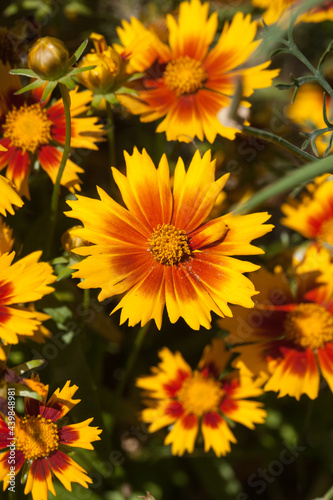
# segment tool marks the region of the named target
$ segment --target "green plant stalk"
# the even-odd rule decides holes
[[[71,125],[70,102],[70,97],[69,92],[66,86],[60,83],[59,84],[59,88],[61,93],[64,109],[66,128],[65,141],[62,158],[60,163],[59,168],[54,186],[51,200],[50,215],[50,227],[51,227],[49,239],[46,252],[46,258],[50,258],[51,251],[54,238],[57,220],[58,205],[59,199],[59,193],[61,180],[69,154],[70,149],[71,135]]]
[[[286,175],[272,184],[264,188],[258,192],[248,200],[234,208],[233,213],[238,214],[249,212],[271,198],[288,191],[298,186],[311,181],[317,176],[327,173],[333,172],[333,164],[331,156],[310,163]]]
[[[332,486],[321,499],[319,498],[318,500],[332,500],[333,498],[333,486]]]
[[[140,328],[135,339],[132,349],[129,356],[121,379],[117,387],[114,398],[113,403],[113,419],[112,423],[110,427],[110,435],[112,440],[114,426],[115,422],[119,408],[119,402],[122,396],[132,371],[134,365],[137,359],[150,324],[150,322],[144,326]]]
[[[114,125],[113,112],[111,106],[109,102],[106,102],[107,110],[107,136],[108,140],[109,156],[110,168],[111,166],[116,167],[115,143]]]
[[[248,126],[243,126],[242,129],[243,133],[252,136],[268,141],[277,145],[290,152],[295,156],[308,162],[316,160],[316,157],[304,151],[283,138],[265,130],[261,130],[254,127]]]

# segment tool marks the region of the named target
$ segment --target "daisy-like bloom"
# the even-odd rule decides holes
[[[35,332],[39,330],[43,320],[49,317],[22,304],[35,302],[40,299],[45,295],[51,293],[54,289],[48,285],[54,282],[56,278],[52,272],[52,268],[48,263],[42,262],[38,262],[42,252],[35,252],[13,263],[16,252],[0,254],[0,338],[4,344],[17,344],[19,340],[18,336],[27,336],[32,337]],[[6,358],[0,342],[0,361]]]
[[[86,488],[92,481],[84,469],[67,455],[69,447],[93,449],[92,441],[100,440],[99,435],[102,431],[96,427],[89,426],[93,418],[74,424],[62,426],[61,419],[81,400],[72,398],[79,387],[68,381],[62,389],[57,389],[49,399],[45,396],[41,402],[35,399],[25,398],[25,415],[22,419],[16,414],[15,431],[15,441],[13,439],[13,431],[0,416],[0,449],[5,450],[0,457],[0,480],[3,480],[3,490],[7,488],[10,469],[9,463],[10,451],[8,447],[11,442],[15,443],[15,474],[19,472],[25,463],[29,468],[24,494],[32,493],[32,500],[48,500],[48,491],[56,495],[53,483],[53,475],[60,480],[67,490],[71,491],[71,483],[76,482]]]
[[[19,76],[7,74],[10,68],[1,64],[0,69],[1,80],[0,91],[0,144],[9,150],[0,154],[0,169],[6,168],[6,177],[14,183],[20,194],[29,198],[28,180],[35,158],[55,183],[63,152],[57,147],[65,145],[65,134],[66,130],[63,104],[61,99],[48,107],[46,101],[41,101],[43,87],[34,90],[25,95],[13,95],[21,86]],[[96,141],[101,140],[102,130],[102,125],[96,123],[96,117],[77,117],[87,110],[92,98],[91,91],[78,92],[75,90],[70,92],[71,102],[71,147],[97,150]],[[83,171],[80,167],[69,159],[66,164],[62,178],[60,183],[72,191],[79,189],[80,181],[77,174]]]
[[[305,2],[298,0],[276,0],[273,2],[270,0],[252,0],[253,6],[266,10],[261,17],[268,26],[278,21],[280,22],[284,22],[290,19],[294,9],[300,9]],[[320,2],[319,5],[302,14],[298,17],[297,22],[313,22],[315,23],[327,20],[333,21],[333,2],[331,0]]]
[[[219,320],[220,327],[230,332],[226,340],[234,345],[234,351],[241,355],[241,360],[253,374],[265,382],[264,391],[277,391],[279,398],[288,395],[294,397],[298,400],[302,394],[307,394],[309,398],[314,399],[318,396],[320,372],[333,392],[333,295],[332,284],[325,284],[325,273],[331,281],[333,265],[327,261],[327,270],[321,275],[322,265],[318,265],[318,273],[315,272],[315,252],[318,252],[318,262],[323,262],[321,251],[311,247],[310,253],[307,257],[308,262],[295,275],[293,292],[286,275],[280,271],[273,274],[261,269],[257,274],[254,281],[260,290],[255,307],[250,311],[238,307],[233,310],[234,318]],[[324,283],[318,286],[318,280]]]
[[[210,143],[214,142],[216,134],[232,139],[239,130],[231,126],[227,127],[220,122],[217,115],[220,110],[230,104],[240,78],[242,82],[243,97],[248,97],[256,89],[270,86],[273,78],[278,74],[280,70],[267,70],[270,61],[251,67],[244,68],[244,64],[248,61],[260,42],[254,40],[257,28],[257,23],[241,13],[237,13],[230,24],[226,23],[222,33],[213,49],[209,50],[217,31],[218,16],[216,12],[208,18],[209,4],[196,0],[180,3],[178,21],[171,15],[166,16],[169,33],[169,45],[163,44],[163,51],[156,47],[159,54],[153,64],[150,54],[146,62],[146,72],[141,85],[136,86],[137,95],[118,95],[119,101],[135,114],[139,114],[142,122],[148,122],[163,118],[157,128],[157,132],[166,132],[167,140],[176,140],[189,142],[196,137],[203,141],[205,136]]]
[[[323,92],[320,86],[307,84],[302,86],[298,92],[295,102],[287,107],[287,114],[289,118],[299,125],[302,131],[308,133],[318,129],[323,129],[327,127],[323,117]],[[326,132],[315,139],[316,145],[319,155],[323,155],[328,147],[331,134]],[[328,115],[328,119],[331,120],[333,116],[329,114],[331,106],[331,98],[326,94],[326,107]]]
[[[290,199],[288,203],[282,205],[281,209],[285,216],[281,221],[286,226],[296,231],[301,234],[306,238],[310,239],[333,246],[333,184],[330,174],[325,174],[315,179],[315,183],[310,183],[301,197],[299,201],[295,199]]]
[[[206,347],[196,370],[192,370],[179,352],[173,353],[166,347],[159,352],[161,361],[157,367],[152,368],[153,375],[139,378],[136,385],[145,390],[145,396],[151,398],[151,406],[142,412],[142,420],[150,424],[148,432],[154,432],[164,427],[174,425],[166,437],[165,444],[171,444],[172,455],[183,455],[186,451],[193,452],[197,435],[200,427],[203,436],[205,453],[212,448],[217,456],[224,455],[230,451],[230,444],[236,442],[236,438],[231,431],[226,419],[234,421],[253,429],[255,423],[264,423],[266,412],[262,408],[262,404],[254,401],[248,401],[247,398],[259,396],[263,391],[254,383],[249,371],[240,363],[239,369],[219,378],[220,374],[226,368],[231,356],[225,349],[225,342],[221,339],[214,339],[211,346]]]
[[[210,328],[211,317],[210,310],[221,316],[232,314],[227,302],[249,307],[254,306],[251,297],[255,292],[252,282],[241,273],[255,271],[259,267],[251,263],[234,259],[234,255],[250,255],[262,253],[261,249],[251,245],[250,241],[267,233],[274,226],[262,224],[270,217],[267,213],[238,216],[228,214],[205,223],[217,197],[227,180],[228,174],[215,181],[215,161],[211,161],[210,150],[201,158],[197,150],[187,172],[181,159],[177,163],[174,174],[173,192],[170,187],[168,160],[163,155],[157,170],[145,150],[140,154],[135,148],[132,157],[125,153],[127,177],[113,168],[113,175],[128,210],[119,205],[98,187],[99,200],[78,196],[76,201],[67,202],[73,210],[65,215],[81,220],[85,228],[74,230],[75,235],[93,244],[73,250],[77,254],[89,257],[72,267],[78,269],[74,276],[83,279],[78,286],[85,288],[100,288],[99,301],[117,294],[127,292],[113,311],[121,309],[121,324],[128,319],[129,327],[139,323],[143,325],[151,319],[155,320],[157,327],[161,327],[163,310],[165,305],[172,324],[182,316],[192,329]]]

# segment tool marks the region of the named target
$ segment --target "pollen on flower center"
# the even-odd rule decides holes
[[[18,433],[18,438],[16,447],[23,452],[27,460],[32,459],[36,459],[49,456],[54,451],[58,449],[59,441],[57,426],[51,419],[46,419],[40,415],[36,416],[30,416],[28,415],[22,419]]]
[[[320,228],[319,235],[319,239],[331,245],[333,245],[333,221],[332,219],[328,219],[323,222]]]
[[[178,400],[181,402],[186,412],[193,414],[199,417],[208,412],[217,411],[218,407],[224,392],[219,382],[211,378],[204,378],[199,372],[195,371],[192,377],[186,379],[177,395]]]
[[[198,89],[202,87],[207,78],[207,74],[200,61],[193,59],[187,56],[170,61],[167,65],[164,74],[164,80],[167,87],[174,92],[178,97],[184,94],[190,94],[195,93]]]
[[[285,332],[287,339],[305,348],[309,348],[314,349],[323,347],[325,343],[333,341],[333,315],[328,312],[324,307],[313,303],[301,303],[292,311],[288,313],[284,324]]]
[[[34,153],[40,145],[48,143],[51,139],[51,130],[52,122],[48,119],[47,112],[41,108],[40,104],[37,103],[29,106],[25,103],[24,105],[18,108],[14,106],[12,110],[7,113],[5,123],[3,126],[4,136],[10,139],[12,146]]]
[[[148,240],[150,246],[150,250],[155,260],[161,264],[170,266],[175,265],[185,258],[191,255],[191,251],[188,244],[188,239],[185,231],[176,228],[170,224],[157,225],[152,235]]]

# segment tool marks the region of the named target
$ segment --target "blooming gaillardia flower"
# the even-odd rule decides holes
[[[67,202],[73,210],[65,214],[81,221],[85,227],[72,232],[91,244],[72,251],[87,258],[71,267],[79,270],[74,275],[82,280],[78,285],[83,288],[102,288],[98,298],[102,300],[117,294],[125,294],[113,311],[121,309],[121,324],[128,319],[129,327],[139,323],[143,325],[151,319],[155,320],[157,327],[161,328],[163,310],[165,306],[172,324],[182,317],[192,329],[210,328],[212,310],[221,317],[232,315],[227,302],[247,307],[253,307],[252,297],[256,292],[252,283],[243,273],[257,270],[258,266],[248,262],[235,259],[235,255],[251,255],[263,253],[261,249],[250,244],[251,240],[260,237],[272,229],[273,225],[263,225],[269,218],[268,213],[257,213],[244,216],[229,214],[207,221],[216,199],[227,180],[227,174],[215,181],[215,161],[211,161],[210,150],[202,157],[196,152],[187,171],[182,160],[178,160],[174,173],[173,189],[171,191],[168,161],[164,155],[157,169],[145,150],[141,154],[135,148],[132,157],[125,153],[127,171],[126,176],[113,168],[113,174],[127,209],[117,203],[98,187],[100,200],[77,196],[77,200]]]
[[[157,367],[152,368],[152,376],[140,377],[137,381],[137,386],[145,390],[145,397],[149,399],[150,406],[142,412],[142,420],[150,424],[148,432],[154,432],[164,427],[172,427],[165,440],[165,444],[171,444],[171,450],[174,455],[183,455],[186,451],[193,453],[200,426],[204,442],[204,449],[207,453],[211,447],[217,456],[224,455],[230,451],[230,444],[235,443],[236,439],[229,427],[228,420],[240,423],[254,430],[254,423],[261,423],[265,421],[266,412],[262,408],[262,404],[247,399],[261,395],[263,391],[254,382],[248,371],[241,362],[238,369],[220,377],[221,373],[225,370],[231,357],[231,353],[226,351],[223,339],[213,339],[212,344],[206,347],[196,370],[192,370],[179,352],[173,353],[166,347],[159,352],[161,361]]]
[[[0,170],[6,167],[6,177],[13,182],[21,195],[29,198],[28,179],[36,159],[54,183],[55,182],[62,157],[62,151],[58,148],[64,146],[65,142],[66,127],[63,104],[61,99],[48,107],[47,100],[41,101],[44,87],[39,87],[23,95],[14,95],[21,87],[19,76],[7,74],[10,68],[0,63],[1,82],[0,87],[1,106],[0,111],[0,144],[8,150],[0,153]],[[70,92],[71,104],[71,147],[97,150],[96,142],[101,139],[103,133],[101,124],[97,124],[96,117],[79,117],[82,113],[86,112],[92,99],[91,91],[78,92],[74,89]],[[84,171],[68,158],[60,183],[72,191],[80,189],[80,180],[77,174]]]
[[[246,98],[252,94],[254,90],[270,86],[274,77],[280,73],[278,69],[271,70],[265,69],[270,65],[270,61],[265,61],[258,65],[254,58],[251,66],[251,57],[260,44],[255,38],[257,30],[257,22],[251,20],[251,16],[238,12],[230,23],[225,23],[223,30],[212,49],[218,25],[218,16],[217,11],[208,17],[209,2],[203,4],[198,0],[192,0],[188,2],[181,2],[177,20],[171,15],[167,15],[167,25],[169,33],[168,43],[155,43],[151,32],[146,28],[146,44],[140,43],[144,27],[138,30],[139,21],[134,19],[118,30],[124,54],[128,56],[129,65],[131,65],[131,49],[136,63],[139,59],[141,71],[145,70],[143,78],[135,83],[136,94],[117,94],[119,101],[133,113],[139,115],[142,122],[149,122],[162,119],[157,128],[156,132],[166,132],[166,139],[189,142],[195,138],[202,140],[207,139],[211,144],[218,134],[232,140],[239,131],[236,127],[222,125],[217,114],[224,108],[229,107],[241,81],[241,96]],[[135,48],[132,48],[136,32],[142,34]]]
[[[26,415],[22,418],[17,414],[14,429],[0,416],[0,449],[4,450],[0,456],[0,480],[3,480],[3,490],[7,488],[10,469],[10,453],[9,446],[11,442],[15,442],[15,474],[18,474],[24,465],[29,469],[24,494],[32,493],[32,500],[49,500],[48,490],[54,495],[56,495],[53,483],[52,474],[60,480],[67,490],[71,491],[71,483],[76,482],[86,488],[92,480],[81,466],[68,456],[68,447],[75,448],[93,449],[92,442],[100,439],[99,435],[102,431],[96,427],[89,426],[93,418],[74,424],[64,425],[63,419],[72,408],[82,400],[74,400],[73,397],[78,388],[68,380],[62,389],[57,389],[47,401],[48,386],[45,386],[46,392],[42,402],[31,398],[25,398],[25,411]]]
[[[234,345],[233,350],[240,355],[240,359],[254,375],[265,381],[264,390],[277,392],[280,397],[288,395],[299,399],[303,393],[314,400],[318,395],[321,374],[333,392],[333,290],[332,283],[333,265],[327,258],[328,250],[310,246],[304,260],[296,269],[293,281],[289,282],[286,274],[279,269],[274,274],[262,269],[256,275],[253,281],[260,290],[255,306],[251,311],[239,307],[233,308],[233,318],[226,318],[219,321],[220,326],[230,332],[226,340]]]

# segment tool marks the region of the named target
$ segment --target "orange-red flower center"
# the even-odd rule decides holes
[[[150,250],[155,260],[164,265],[170,266],[178,264],[182,260],[192,254],[188,244],[188,239],[185,231],[177,229],[177,228],[170,224],[164,224],[162,225],[158,225],[151,236],[148,240],[150,246]]]
[[[175,93],[178,97],[184,94],[194,94],[198,89],[202,88],[203,84],[207,79],[207,73],[200,61],[193,59],[188,56],[184,56],[170,61],[167,65],[163,76],[166,86]]]
[[[314,349],[323,347],[326,342],[333,342],[333,315],[328,312],[324,307],[314,303],[301,303],[292,311],[288,313],[284,325],[286,337],[289,341],[290,340],[304,348]]]
[[[35,460],[42,457],[47,457],[54,451],[58,449],[59,439],[57,425],[50,420],[45,418],[40,415],[36,416],[28,416],[24,417],[20,423],[17,436],[17,442],[16,447],[23,452],[27,460],[31,459]]]
[[[319,235],[319,239],[333,246],[333,219],[326,219],[322,224],[320,228]]]
[[[10,145],[20,149],[34,153],[39,146],[47,143],[52,139],[51,132],[52,122],[48,119],[47,112],[41,108],[40,104],[37,103],[29,106],[25,103],[24,105],[18,108],[14,107],[7,113],[5,123],[3,126],[4,134],[3,132],[4,137],[9,138],[11,142]]]
[[[212,378],[206,378],[202,376],[200,372],[195,371],[192,376],[186,379],[181,388],[177,394],[178,399],[187,413],[193,414],[199,417],[207,413],[217,411],[224,393],[220,382]]]

